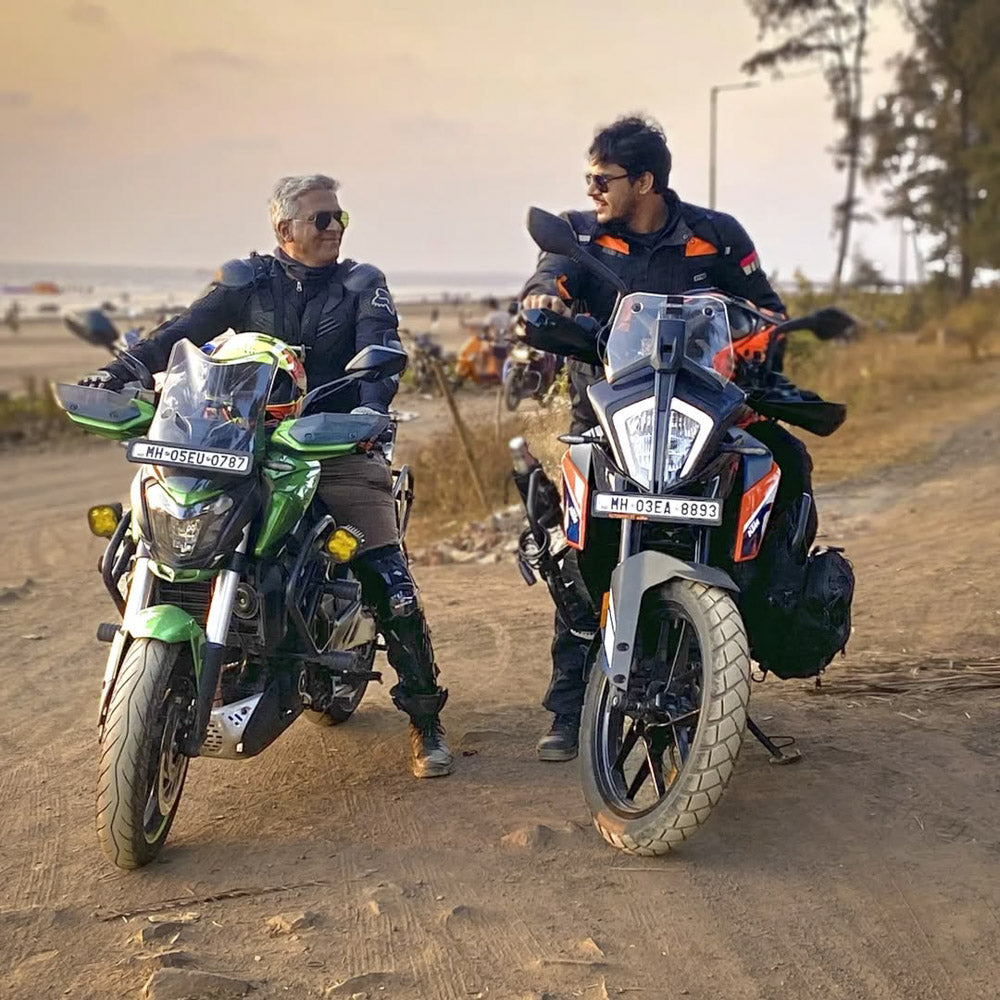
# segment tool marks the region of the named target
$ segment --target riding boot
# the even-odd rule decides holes
[[[400,548],[395,546],[372,551],[359,558],[356,570],[375,607],[378,626],[386,642],[388,660],[399,676],[399,682],[389,691],[394,704],[410,718],[411,763],[414,775],[419,778],[448,775],[454,759],[444,738],[444,730],[439,716],[449,693],[437,684],[438,673],[428,626],[417,595],[417,589]]]

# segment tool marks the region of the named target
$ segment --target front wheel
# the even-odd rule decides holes
[[[102,736],[97,797],[97,834],[107,859],[122,869],[134,869],[146,865],[158,855],[165,842],[178,807],[190,759],[180,752],[180,744],[190,717],[196,691],[188,646],[147,638],[135,639],[127,650],[112,695]]]
[[[750,660],[744,624],[732,599],[725,591],[690,581],[674,580],[644,600],[636,660],[627,694],[619,691],[600,668],[595,667],[588,684],[581,725],[582,788],[596,828],[611,845],[639,856],[665,854],[690,836],[704,822],[721,797],[735,765],[745,729],[750,688]]]

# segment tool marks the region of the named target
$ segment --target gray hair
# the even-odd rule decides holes
[[[276,182],[269,203],[270,220],[276,235],[279,223],[294,218],[298,209],[298,199],[309,191],[318,190],[329,190],[335,192],[339,189],[339,182],[328,176],[320,174],[296,175],[283,177]]]

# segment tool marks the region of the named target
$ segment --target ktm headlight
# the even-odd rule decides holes
[[[152,550],[159,560],[169,563],[172,558],[189,562],[211,556],[219,540],[228,512],[233,506],[233,499],[226,494],[209,501],[186,505],[177,504],[160,484],[149,484],[146,493],[146,506],[148,511]]]
[[[649,397],[621,409],[611,419],[625,470],[635,481],[650,488],[654,445],[653,435],[654,415],[654,399]],[[713,420],[709,415],[683,400],[675,399],[671,405],[669,416],[669,431],[663,471],[664,482],[668,484],[690,473],[711,431]]]

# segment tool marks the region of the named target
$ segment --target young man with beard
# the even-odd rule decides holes
[[[270,201],[270,218],[279,245],[271,255],[256,255],[224,264],[209,287],[183,314],[164,324],[128,352],[153,373],[165,369],[172,346],[184,337],[199,347],[226,330],[261,332],[302,348],[308,385],[317,387],[343,376],[346,363],[365,346],[380,345],[401,349],[396,311],[383,274],[371,265],[338,259],[348,217],[337,199],[338,183],[327,175],[287,176],[277,182]],[[439,718],[448,693],[440,687],[428,625],[398,536],[389,466],[381,454],[370,451],[323,462],[318,494],[339,522],[355,529],[361,541],[353,567],[373,607],[399,681],[390,692],[395,705],[410,717],[411,766],[417,778],[450,774],[452,759]],[[398,376],[374,383],[362,382],[324,400],[322,408],[335,412],[386,413],[398,387]],[[81,384],[116,390],[130,378],[128,365],[118,360],[82,380]]]
[[[750,236],[732,216],[686,203],[669,187],[671,154],[659,125],[638,117],[624,117],[597,132],[589,150],[589,165],[585,180],[593,211],[565,213],[582,248],[620,275],[630,292],[674,294],[713,287],[784,316],[785,306],[766,278]],[[560,761],[575,757],[592,642],[598,628],[596,614],[568,623],[557,611],[552,649],[552,678],[542,705],[555,716],[549,733],[538,742],[538,754],[541,760]],[[561,314],[588,312],[603,324],[610,320],[617,291],[568,258],[543,251],[536,270],[521,292],[521,309],[546,308]],[[766,422],[748,429],[770,448],[783,472],[771,526],[811,487],[811,461],[802,442],[774,423]],[[572,410],[571,433],[580,433],[598,423],[585,390],[604,376],[602,368],[571,359],[568,364]],[[564,559],[563,572],[570,578],[587,575],[573,550]],[[817,529],[813,514],[807,540],[810,545]]]

